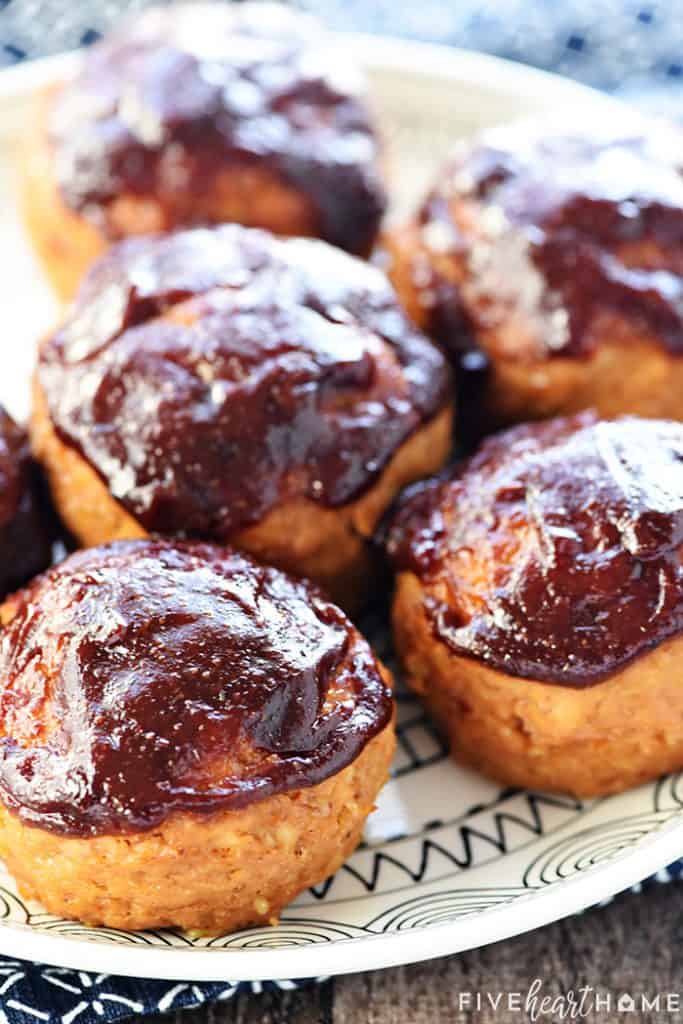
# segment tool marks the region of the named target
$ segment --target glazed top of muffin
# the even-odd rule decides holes
[[[161,238],[128,240],[111,250],[89,275],[63,328],[43,346],[38,373],[53,424],[63,440],[78,449],[109,486],[111,493],[150,530],[225,539],[236,529],[261,520],[278,502],[305,497],[329,506],[343,505],[370,487],[401,443],[449,400],[449,377],[444,357],[408,322],[382,272],[320,241],[276,239],[266,233],[231,225]]]
[[[59,94],[49,116],[48,129],[59,187],[68,206],[83,212],[110,236],[116,237],[116,224],[106,215],[109,202],[123,195],[152,196],[168,209],[169,227],[174,223],[173,210],[179,197],[201,197],[210,190],[217,174],[227,166],[246,167],[265,162],[272,172],[310,198],[322,238],[355,252],[369,251],[386,204],[378,163],[378,143],[362,96],[363,80],[336,51],[315,20],[272,3],[240,5],[200,4],[153,9],[126,21],[122,27],[89,50],[76,77]],[[182,203],[183,217],[192,217],[192,208]]]
[[[49,565],[51,558],[52,525],[48,510],[43,508],[37,492],[37,470],[31,458],[27,434],[0,405],[0,597]]]
[[[591,120],[569,115],[566,120],[531,119],[491,130],[471,143],[463,143],[421,212],[422,240],[437,253],[461,254],[466,261],[465,312],[476,327],[487,327],[516,310],[534,330],[535,355],[580,355],[590,353],[596,342],[598,320],[615,314],[677,353],[683,352],[683,133],[673,126],[622,113],[616,108],[613,116]]]
[[[272,795],[318,784],[347,766],[391,720],[392,700],[370,647],[340,610],[322,598],[313,585],[259,565],[240,553],[195,542],[156,541],[126,541],[77,553],[37,579],[7,603],[12,618],[0,634],[0,708],[0,794],[4,803],[28,822],[65,834],[88,835],[149,829],[177,811],[206,812],[239,808]]]
[[[608,422],[587,414],[516,428],[487,439],[477,454],[448,476],[416,486],[405,498],[388,533],[388,549],[399,570],[416,573],[424,585],[424,609],[436,636],[456,653],[475,657],[508,674],[580,687],[602,681],[642,653],[683,630],[683,575],[680,564],[683,541],[683,424],[631,418]]]

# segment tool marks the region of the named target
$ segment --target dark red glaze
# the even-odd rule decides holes
[[[31,459],[27,433],[0,407],[0,597],[5,595],[48,566],[51,560],[52,523],[50,514],[41,495],[37,468]]]
[[[220,171],[262,166],[309,199],[322,238],[356,253],[366,254],[372,246],[386,203],[378,162],[379,146],[354,74],[311,19],[280,8],[259,12],[260,6],[196,5],[154,10],[136,18],[87,52],[82,70],[59,97],[50,118],[49,131],[59,187],[68,206],[83,213],[110,237],[118,237],[107,206],[120,195],[149,196],[159,201],[166,215],[166,228],[202,223],[201,211],[194,219],[185,198],[210,194]],[[182,211],[182,220],[176,219],[176,206]]]
[[[590,355],[600,333],[593,330],[602,315],[623,317],[634,329],[655,337],[673,353],[683,353],[683,133],[676,128],[617,113],[590,123],[551,124],[546,120],[522,122],[489,132],[472,145],[464,146],[420,213],[424,243],[439,253],[451,251],[466,269],[463,287],[445,285],[435,291],[433,332],[457,347],[462,333],[475,332],[516,311],[531,326],[539,355]],[[475,235],[452,220],[452,210],[462,204],[474,204]]]
[[[242,554],[198,542],[127,541],[76,553],[19,592],[17,613],[0,635],[0,704],[3,728],[0,743],[0,792],[3,802],[25,821],[53,831],[74,835],[114,834],[153,828],[175,812],[211,812],[238,809],[272,795],[315,785],[344,769],[391,720],[392,700],[369,646],[340,610],[322,598],[314,586],[257,564]]]
[[[513,429],[490,438],[473,457],[446,477],[415,486],[405,498],[388,533],[388,550],[397,568],[418,574],[425,586],[424,606],[437,636],[458,654],[473,656],[508,674],[577,687],[591,686],[610,676],[634,658],[683,631],[683,575],[680,564],[683,541],[683,424],[626,417],[609,423],[586,414]]]
[[[336,507],[358,496],[374,482],[398,447],[448,401],[449,377],[445,359],[407,320],[382,272],[323,243],[309,240],[278,240],[262,232],[232,225],[156,239],[130,240],[111,250],[90,274],[64,328],[41,350],[39,373],[53,423],[64,441],[78,449],[106,482],[112,494],[150,531],[184,533],[225,541],[236,529],[260,521],[278,502],[303,497]],[[193,325],[180,321],[176,305],[191,299]]]

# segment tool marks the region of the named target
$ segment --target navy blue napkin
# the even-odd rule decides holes
[[[0,1020],[6,1024],[105,1024],[134,1015],[169,1013],[173,1011],[195,1008],[205,1003],[230,1000],[242,992],[255,993],[270,989],[289,990],[312,984],[313,980],[270,982],[208,982],[201,983],[139,979],[78,971],[0,957]]]

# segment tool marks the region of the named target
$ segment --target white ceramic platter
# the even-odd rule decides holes
[[[366,843],[332,879],[305,894],[286,910],[278,928],[259,928],[224,937],[194,939],[173,931],[135,933],[89,928],[53,917],[19,898],[11,878],[0,869],[0,952],[62,966],[167,979],[278,979],[351,972],[417,961],[485,944],[574,913],[657,871],[683,852],[683,774],[617,797],[581,803],[571,799],[508,791],[453,764],[415,699],[399,693],[399,745],[394,774],[366,828]],[[609,116],[612,101],[567,81],[491,58],[420,44],[347,36],[340,44],[366,67],[388,145],[396,209],[415,203],[453,140],[484,125],[540,110],[561,118],[563,109],[580,104],[588,118]],[[69,56],[22,66],[0,73],[0,306],[3,330],[0,399],[16,417],[26,416],[35,340],[57,315],[49,291],[34,264],[14,210],[11,150],[29,114],[30,93],[79,59]],[[383,644],[381,629],[370,638]]]

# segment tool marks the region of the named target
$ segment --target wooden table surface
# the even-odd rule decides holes
[[[407,967],[338,978],[304,990],[241,996],[222,1005],[168,1016],[163,1024],[296,1024],[460,1024],[464,1022],[524,1022],[532,1019],[529,1013],[515,1006],[515,995],[510,995],[510,1006],[506,1005],[508,994],[519,993],[522,1001],[535,978],[542,978],[542,995],[557,997],[587,985],[600,991],[603,1003],[585,1013],[564,1019],[613,1024],[620,1021],[667,1022],[683,1019],[683,967],[680,954],[683,931],[683,882],[651,887],[641,894],[623,894],[612,904],[477,951]],[[638,1004],[634,1013],[616,1012],[617,998],[627,992]],[[496,1010],[487,1002],[487,992],[494,998],[503,993]],[[538,1022],[561,1020],[555,1013],[538,1016]],[[477,992],[482,993],[480,1010],[473,1001]],[[643,1010],[642,994],[647,997],[652,1008]],[[604,1008],[608,992],[613,1003],[610,1010]],[[463,993],[471,993],[470,1008]],[[660,994],[659,1010],[653,999]]]

